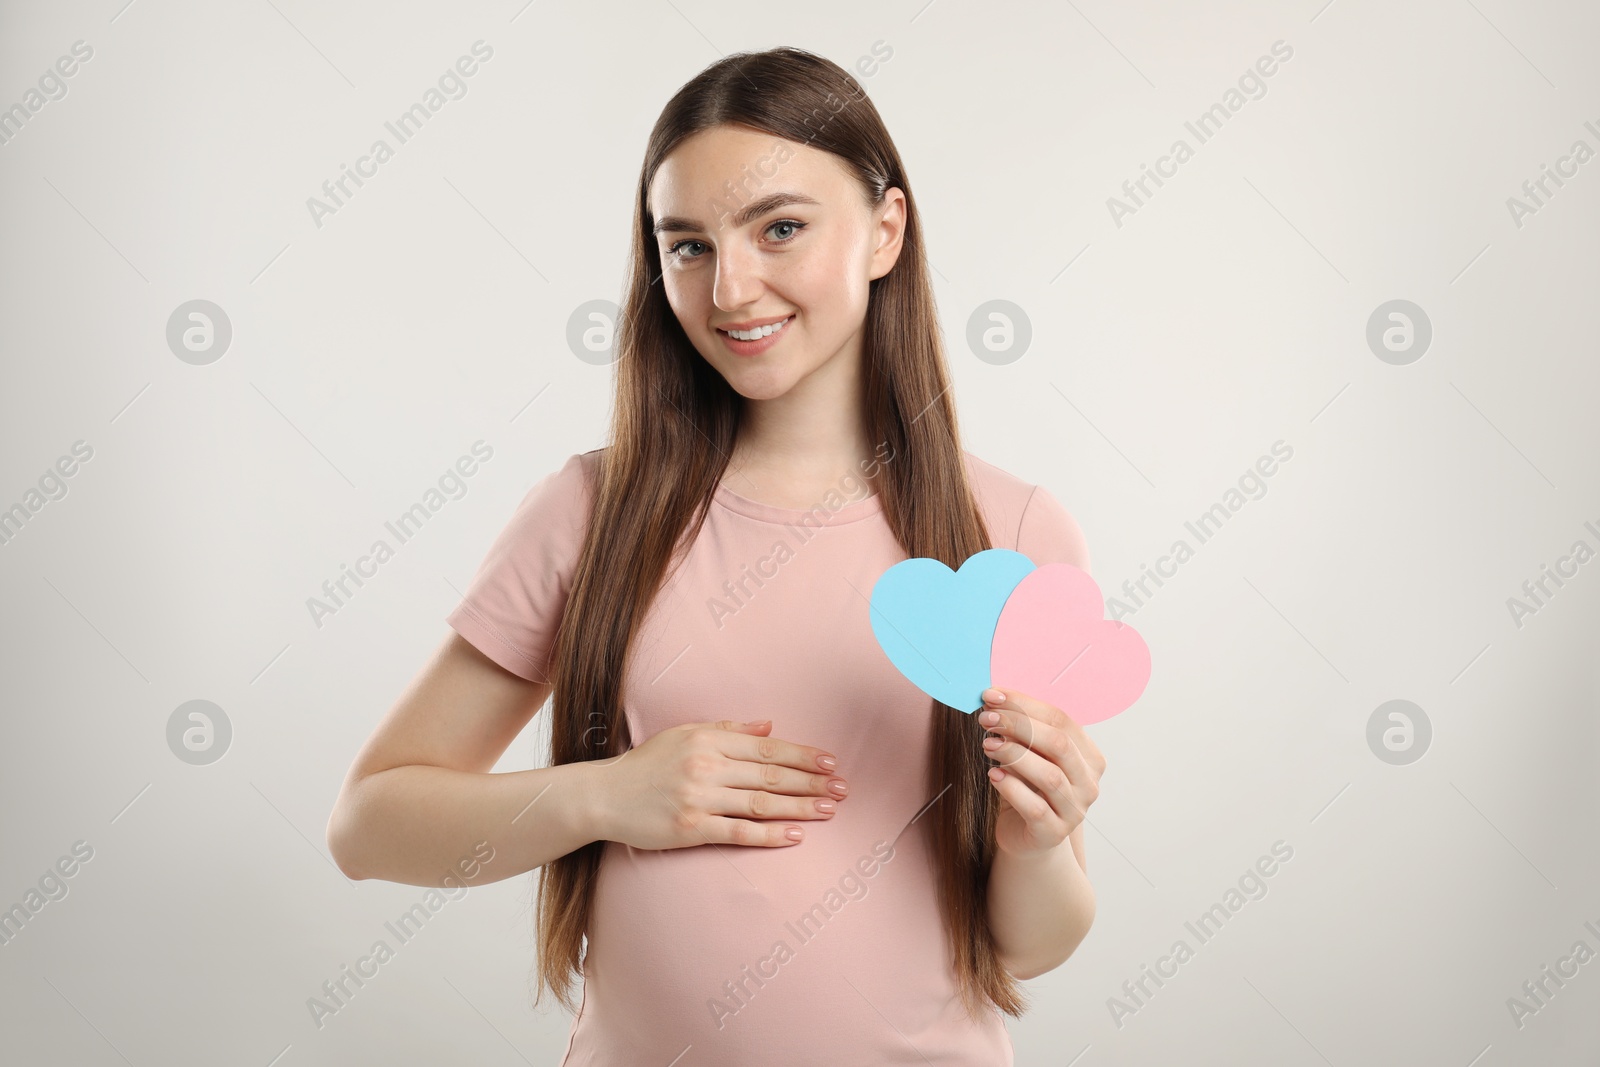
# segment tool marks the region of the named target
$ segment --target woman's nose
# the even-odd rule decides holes
[[[716,273],[714,284],[713,300],[717,307],[724,311],[730,311],[750,303],[759,293],[762,283],[756,258],[750,250],[735,248],[723,248],[717,252]]]

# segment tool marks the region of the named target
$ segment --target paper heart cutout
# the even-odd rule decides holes
[[[990,685],[992,639],[1008,598],[1036,565],[1025,555],[1008,549],[990,549],[971,555],[955,572],[939,560],[918,556],[888,567],[874,585],[870,600],[871,626],[879,644],[894,666],[923,692],[953,708],[970,713],[982,707],[982,691]]]
[[[1150,652],[1144,640],[1129,624],[1104,618],[1104,598],[1095,580],[1082,569],[1064,562],[1037,566],[1017,584],[1004,605],[993,633],[990,669],[996,683],[1056,706],[1082,726],[1102,721],[1128,709],[1147,687],[1151,668]]]

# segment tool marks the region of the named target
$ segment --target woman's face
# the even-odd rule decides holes
[[[887,273],[897,259],[903,234],[904,193],[892,188],[879,209],[868,205],[858,184],[833,154],[742,127],[720,126],[692,135],[667,156],[651,181],[648,198],[668,301],[691,342],[739,394],[754,400],[779,397],[835,359],[852,368],[859,363],[869,281]],[[728,328],[786,320],[773,336],[746,343],[725,332]]]

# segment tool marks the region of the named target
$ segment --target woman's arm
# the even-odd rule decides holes
[[[442,886],[449,875],[469,884],[483,884],[522,874],[600,838],[593,764],[577,763],[513,772],[489,773],[496,761],[550,695],[550,684],[530,682],[505,671],[453,630],[362,748],[347,775],[327,827],[327,842],[337,866],[351,879],[380,879],[418,886]]]
[[[979,722],[988,729],[984,751],[1000,764],[988,771],[1001,805],[996,827],[996,851],[990,869],[987,914],[1002,964],[1017,978],[1029,979],[1050,971],[1069,958],[1088,933],[1095,914],[1095,898],[1084,860],[1083,825],[1088,807],[1096,800],[1106,760],[1091,737],[1059,707],[1023,694],[994,687],[986,690]]]
[[[1094,891],[1080,860],[1082,828],[1081,823],[1063,842],[1037,857],[1023,858],[998,850],[992,862],[988,895],[988,917],[1003,964],[1017,979],[1033,979],[1061,965],[1084,940],[1093,922],[1096,908]]]

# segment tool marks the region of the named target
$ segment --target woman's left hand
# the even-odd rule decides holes
[[[1098,783],[1107,762],[1097,746],[1080,725],[1055,706],[1013,691],[986,689],[984,706],[977,714],[988,731],[984,745],[986,754],[996,762],[987,775],[1002,799],[997,828],[997,845],[1001,850],[1022,857],[1038,856],[1060,845],[1083,822],[1087,810],[1099,794]],[[992,714],[999,717],[992,725],[986,718]],[[997,693],[1005,699],[992,700]]]

